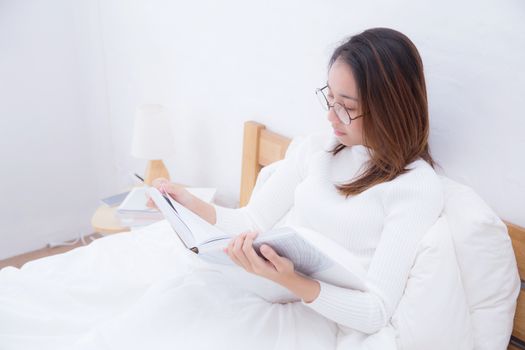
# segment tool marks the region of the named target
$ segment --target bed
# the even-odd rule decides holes
[[[248,202],[256,182],[258,175],[262,168],[282,159],[285,155],[291,140],[288,138],[266,129],[265,125],[252,121],[247,121],[244,126],[244,134],[242,164],[242,170],[240,194],[240,205],[243,206]],[[525,285],[523,281],[517,303],[512,334],[508,348],[514,350],[521,349],[525,349]],[[511,223],[505,223],[511,238],[521,280],[525,279],[525,229]]]
[[[186,253],[171,233],[167,222],[163,221],[137,231],[112,235],[95,241],[88,246],[79,248],[69,252],[29,262],[20,269],[8,268],[0,270],[0,349],[4,349],[2,341],[10,343],[5,349],[58,349],[78,338],[78,333],[88,328],[104,330],[107,326],[104,319],[123,312],[146,292],[150,286],[162,281],[165,276],[176,276],[191,270],[182,271],[173,267],[187,265],[192,256]],[[291,139],[268,130],[261,124],[251,121],[245,123],[244,128],[240,198],[241,206],[247,203],[266,172],[265,177],[284,158],[292,143]],[[508,222],[498,242],[505,249],[508,237],[507,228],[511,238],[520,274],[525,277],[525,230]],[[525,302],[520,291],[510,342],[507,349],[524,349],[525,329]],[[516,262],[511,248],[510,254],[504,254],[507,262],[515,268]],[[24,319],[30,317],[34,328],[28,334]],[[8,320],[2,319],[4,310],[18,316]],[[502,313],[514,312],[515,305],[510,302]],[[507,342],[511,332],[502,331],[500,335]],[[491,329],[497,329],[497,317],[492,320]],[[499,350],[494,348],[479,346],[474,349]],[[508,298],[516,300],[511,287]],[[510,284],[515,282],[511,277],[506,283]],[[62,334],[55,334],[59,329]]]
[[[514,322],[514,326],[509,348],[513,350],[520,349],[525,349],[525,295],[524,289],[525,285],[523,281],[525,277],[525,229],[507,222],[509,234],[511,238],[518,266],[520,276],[522,280],[521,290],[519,294]]]

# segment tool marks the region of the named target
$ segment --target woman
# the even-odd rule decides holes
[[[425,83],[421,59],[413,43],[405,35],[390,29],[377,28],[355,35],[335,50],[330,61],[326,86],[317,91],[333,129],[333,136],[319,144],[315,137],[298,146],[294,153],[289,155],[246,207],[239,209],[228,209],[202,202],[183,188],[159,178],[154,185],[212,224],[237,235],[225,250],[232,260],[248,272],[274,281],[295,294],[302,302],[271,304],[247,291],[232,286],[219,272],[198,270],[155,286],[134,307],[84,337],[75,347],[85,349],[164,347],[203,349],[215,348],[288,349],[332,349],[336,347],[338,330],[349,349],[372,348],[370,340],[389,327],[390,320],[402,295],[421,238],[437,219],[443,207],[442,191],[428,148],[429,123]],[[354,254],[367,271],[368,292],[345,289],[296,274],[292,262],[280,256],[269,246],[260,247],[266,261],[256,254],[251,245],[257,233],[269,229],[287,213],[286,225],[307,227],[331,238]],[[395,347],[395,336],[391,336],[380,348]]]
[[[375,28],[354,36],[336,49],[330,60],[327,85],[316,92],[327,111],[327,118],[332,126],[335,139],[328,152],[316,149],[311,140],[300,146],[293,156],[287,158],[257,196],[243,209],[233,210],[207,204],[194,197],[183,188],[160,179],[154,184],[209,222],[229,232],[240,233],[229,245],[225,251],[235,263],[250,273],[259,275],[281,284],[302,300],[301,304],[334,323],[345,333],[361,339],[387,326],[402,295],[416,252],[416,246],[424,234],[437,219],[443,207],[442,191],[428,147],[429,122],[426,91],[422,62],[415,46],[405,35],[391,29]],[[332,238],[360,258],[368,272],[367,279],[370,292],[361,292],[342,288],[304,277],[294,272],[293,262],[277,255],[268,245],[260,248],[267,261],[257,255],[251,246],[257,231],[261,232],[273,226],[289,209],[288,224],[306,226]]]

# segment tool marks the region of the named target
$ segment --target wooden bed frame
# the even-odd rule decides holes
[[[288,138],[267,130],[264,125],[251,121],[247,121],[244,126],[242,169],[240,196],[240,205],[244,206],[249,200],[259,172],[263,167],[283,158],[291,140]],[[508,349],[512,350],[525,349],[525,250],[525,229],[509,223],[506,223],[511,238],[517,261],[520,276],[522,280],[522,289],[519,294],[518,303],[514,320],[514,326],[512,335]]]

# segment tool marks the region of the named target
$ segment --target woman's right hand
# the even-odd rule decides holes
[[[193,197],[192,195],[184,186],[172,183],[168,179],[162,178],[158,178],[153,181],[152,186],[158,189],[162,193],[168,195],[182,205],[187,207],[191,201]],[[148,198],[146,205],[151,208],[156,208],[155,204],[151,198]]]

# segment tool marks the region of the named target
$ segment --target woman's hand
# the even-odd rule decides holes
[[[224,250],[235,263],[249,272],[269,279],[287,288],[300,298],[308,302],[313,301],[318,295],[320,291],[320,286],[318,282],[303,276],[295,272],[294,266],[293,262],[286,258],[278,255],[271,247],[265,244],[260,247],[260,251],[265,259],[261,258],[256,252],[253,247],[253,242],[258,233],[253,232],[244,233],[231,240],[228,246]]]
[[[258,233],[253,232],[248,233],[244,233],[231,240],[228,246],[224,250],[236,264],[243,268],[247,271],[269,279],[282,285],[282,281],[289,279],[295,274],[294,265],[289,259],[279,256],[269,245],[262,245],[259,250],[266,260],[259,256],[253,248],[253,242]]]
[[[216,223],[217,218],[214,206],[200,199],[192,194],[182,185],[172,183],[168,180],[164,178],[158,178],[153,181],[152,186],[158,189],[161,193],[166,194],[173,198],[177,202],[193,212],[212,225]],[[156,207],[152,199],[148,197],[147,206],[152,208]]]
[[[158,189],[162,194],[167,194],[176,201],[181,204],[188,207],[193,197],[187,190],[184,186],[172,183],[168,180],[164,178],[158,178],[153,181],[152,186]],[[156,208],[155,204],[152,199],[148,195],[148,200],[146,204],[149,208]]]

